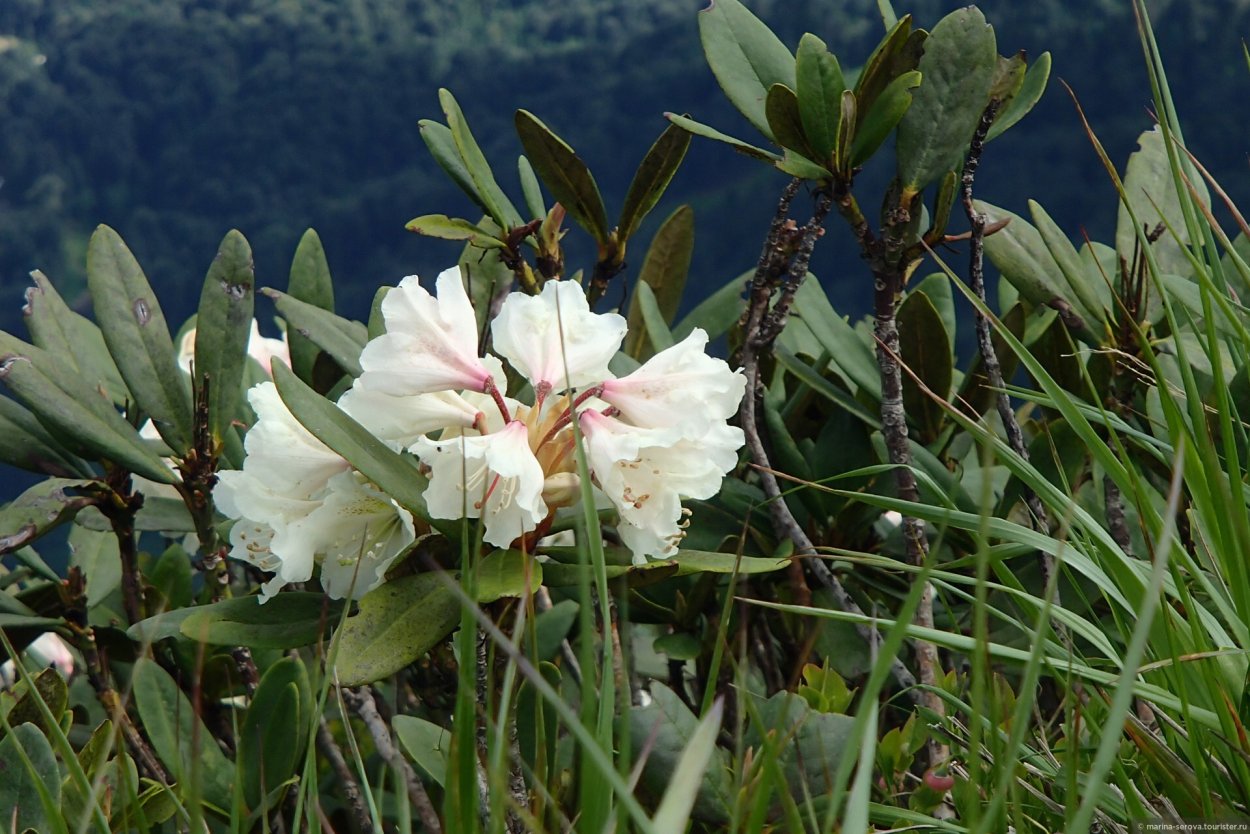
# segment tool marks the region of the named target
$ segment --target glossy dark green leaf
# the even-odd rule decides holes
[[[97,320],[110,353],[137,404],[150,416],[161,435],[177,453],[186,452],[192,445],[192,408],[186,380],[178,366],[172,340],[160,305],[140,266],[117,232],[102,224],[96,229],[88,245],[87,280]]]
[[[622,349],[630,356],[640,359],[646,352],[644,315],[638,292],[644,284],[652,291],[657,313],[667,332],[667,325],[676,314],[687,279],[694,246],[694,214],[689,205],[682,205],[666,219],[657,232],[646,255],[639,275],[637,288],[630,304],[627,335]]]
[[[308,592],[286,592],[277,594],[262,604],[257,596],[237,597],[194,608],[192,613],[180,621],[179,629],[182,635],[193,640],[216,645],[245,646],[261,649],[290,649],[312,644],[328,636],[339,617],[342,601],[328,600],[323,594]]]
[[[313,719],[313,698],[306,670],[302,661],[296,657],[283,657],[271,666],[261,679],[244,716],[238,739],[238,761],[242,766],[244,795],[249,809],[256,809],[272,790],[292,777],[302,762],[305,745]]]
[[[618,222],[618,236],[623,241],[632,237],[643,220],[656,205],[666,190],[681,164],[690,145],[691,133],[676,125],[670,124],[650,148],[637,169],[627,191]]]
[[[907,295],[897,313],[901,358],[905,366],[934,394],[944,399],[949,398],[953,374],[953,360],[951,352],[952,336],[946,332],[944,320],[926,294],[913,291]],[[927,444],[933,442],[941,431],[945,417],[943,407],[923,392],[911,374],[903,373],[903,397],[905,411],[918,429],[920,442]]]
[[[993,29],[986,24],[983,14],[974,6],[950,13],[935,26],[925,43],[918,67],[923,80],[913,95],[912,104],[899,123],[897,150],[899,178],[904,187],[903,197],[917,193],[951,168],[964,154],[986,105],[998,57]]]
[[[478,566],[476,589],[476,602],[486,604],[502,598],[519,598],[535,591],[542,584],[543,566],[531,556],[515,550],[497,550],[485,557]]]
[[[445,785],[448,753],[450,746],[450,734],[445,728],[421,718],[407,715],[396,715],[393,721],[394,730],[402,748],[422,772],[437,784],[441,786]]]
[[[458,218],[451,218],[444,214],[431,214],[418,217],[408,222],[405,227],[408,231],[430,237],[451,240],[464,240],[479,248],[500,248],[506,244],[490,232],[466,220]]]
[[[289,274],[288,295],[297,300],[333,313],[335,307],[333,286],[324,249],[316,230],[308,229],[303,234],[295,252]],[[320,348],[299,332],[288,332],[288,339],[293,369],[300,378],[311,383],[313,379],[314,367]]]
[[[224,238],[206,275],[197,312],[194,371],[196,383],[200,386],[207,377],[209,425],[215,437],[220,438],[238,415],[242,392],[243,375],[254,312],[254,268],[251,247],[238,230],[231,230]]]
[[[673,124],[693,134],[707,138],[727,144],[737,151],[753,158],[772,163],[780,161],[782,157],[777,154],[755,146],[721,132],[716,129],[693,120],[685,116],[666,112],[665,117]]]
[[[768,89],[774,84],[781,83],[793,89],[795,85],[795,60],[789,50],[769,28],[737,0],[714,0],[698,14],[700,37],[707,62],[722,89],[733,105],[759,130],[769,139],[773,139],[764,110],[764,104]]]
[[[132,675],[132,693],[141,724],[156,754],[180,784],[190,784],[193,778],[199,786],[204,799],[222,808],[231,808],[234,767],[221,751],[189,701],[169,674],[153,660],[145,657],[135,663]]]
[[[419,658],[444,639],[460,622],[460,605],[458,597],[446,584],[447,578],[431,573],[422,573],[387,582],[365,595],[360,601],[360,612],[348,619],[340,632],[336,668],[341,684],[351,686],[369,683],[388,676]]]
[[[883,91],[898,77],[917,68],[928,34],[923,30],[913,30],[911,15],[906,15],[895,23],[874,49],[858,76],[854,88],[857,104],[861,112],[869,111]]]
[[[50,478],[29,488],[0,510],[0,555],[7,554],[27,545],[57,526],[71,519],[80,510],[98,500],[106,490],[99,481],[71,479]]]
[[[110,460],[157,483],[175,483],[178,479],[139,437],[133,427],[117,412],[109,401],[60,358],[0,331],[0,375],[16,398],[26,405],[44,427],[62,444],[77,454]]]
[[[79,477],[91,475],[90,469],[85,462],[78,458],[62,446],[27,409],[8,397],[0,397],[0,462],[40,474],[62,477]]]
[[[851,167],[860,166],[873,155],[902,119],[911,105],[914,91],[922,82],[921,73],[913,70],[899,76],[890,83],[873,102],[871,108],[860,119],[854,134],[849,159]]]
[[[345,319],[317,306],[271,288],[263,288],[261,292],[273,300],[279,312],[287,320],[289,333],[293,332],[308,340],[334,359],[344,371],[354,377],[359,376],[361,372],[359,357],[368,339],[368,329],[361,323]]]
[[[1028,68],[1022,84],[1005,108],[1000,113],[991,126],[987,134],[987,141],[994,139],[1013,126],[1032,110],[1045,91],[1051,70],[1051,56],[1049,52],[1044,52]]]
[[[77,370],[83,378],[105,394],[115,405],[124,405],[130,397],[119,372],[109,353],[102,333],[95,323],[70,308],[43,273],[37,270],[30,273],[34,285],[27,289],[23,315],[33,343],[37,346],[62,359]]]
[[[279,363],[274,366],[274,380],[281,397],[293,415],[316,437],[344,458],[381,490],[420,519],[429,519],[423,496],[426,480],[412,460],[395,452],[332,403],[309,388]]]
[[[501,228],[506,229],[521,225],[523,221],[514,206],[498,185],[487,161],[471,132],[460,106],[449,90],[439,89],[439,99],[455,146],[467,175],[487,212]],[[541,167],[535,164],[541,175]]]
[[[955,352],[958,319],[950,277],[943,272],[935,272],[926,276],[912,286],[909,292],[925,294],[940,316],[944,331],[950,340],[949,349],[953,356]]]
[[[774,84],[769,88],[765,103],[765,114],[776,143],[786,150],[785,157],[792,152],[814,161],[816,155],[804,133],[804,128],[801,120],[798,99],[794,90],[782,84]]]
[[[539,181],[531,163],[525,156],[518,156],[518,174],[522,189],[523,197],[530,219],[543,219],[547,214],[548,210],[545,204]]]
[[[846,88],[841,68],[836,57],[831,54],[823,41],[810,33],[804,35],[800,41],[796,58],[796,85],[797,103],[803,131],[815,155],[812,159],[827,165],[836,146],[841,116],[841,97]]]
[[[0,740],[0,807],[4,812],[4,826],[10,831],[21,832],[31,829],[37,832],[49,832],[58,830],[52,820],[65,825],[55,814],[60,804],[61,792],[61,775],[51,745],[42,732],[32,723],[14,725],[13,731]]]
[[[528,159],[554,199],[564,207],[570,217],[590,233],[601,247],[607,244],[610,231],[603,201],[593,176],[585,164],[572,149],[538,118],[526,110],[518,110],[515,115],[515,127]]]

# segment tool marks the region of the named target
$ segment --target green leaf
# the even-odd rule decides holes
[[[965,152],[986,105],[998,57],[993,29],[986,24],[983,14],[974,6],[950,13],[936,25],[926,41],[918,67],[922,75],[922,82],[914,94],[912,104],[899,123],[897,149],[899,178],[904,187],[903,202],[952,168]]]
[[[35,725],[26,723],[14,726],[12,732],[0,739],[0,807],[3,811],[5,829],[20,832],[30,829],[40,832],[64,830],[64,820],[49,815],[60,806],[61,788],[60,771],[49,741]],[[51,807],[45,807],[45,800]]]
[[[272,790],[292,777],[303,760],[304,748],[314,716],[313,697],[304,663],[297,657],[283,657],[271,666],[262,677],[244,717],[238,740],[237,760],[243,771],[243,787],[248,808],[255,810]]]
[[[102,333],[95,323],[71,310],[42,272],[35,270],[31,274],[34,285],[26,290],[23,315],[33,343],[37,346],[59,357],[79,371],[82,377],[104,393],[115,405],[123,405],[130,399],[130,395],[113,360],[110,356]]]
[[[794,56],[769,28],[737,0],[713,0],[698,16],[701,43],[707,62],[722,89],[736,109],[771,141],[774,137],[769,128],[764,106],[768,89],[774,84],[781,83],[792,89],[796,86]]]
[[[838,60],[828,50],[824,42],[810,33],[801,37],[796,58],[796,83],[797,103],[803,131],[815,154],[814,159],[828,165],[836,146],[841,116],[841,99],[846,86]]]
[[[696,327],[702,328],[708,335],[710,339],[715,339],[725,334],[739,319],[745,304],[742,297],[747,282],[753,274],[753,269],[732,279],[723,286],[709,295],[672,328],[674,340],[680,341],[687,337]]]
[[[50,667],[41,670],[34,680],[34,690],[32,691],[29,678],[23,682],[24,688],[16,701],[9,710],[6,717],[9,724],[14,727],[27,722],[35,726],[45,735],[53,732],[36,701],[37,696],[48,708],[53,722],[57,727],[68,706],[68,690],[65,680],[56,668]]]
[[[727,553],[681,549],[673,561],[678,565],[678,575],[701,573],[737,574],[746,575],[773,572],[784,569],[790,565],[790,558],[780,558],[745,556],[740,557],[735,554]]]
[[[823,166],[818,165],[805,157],[787,148],[783,160],[775,164],[777,168],[793,177],[817,181],[828,181],[832,176],[831,172]]]
[[[107,526],[101,531],[90,530],[76,523],[70,530],[67,542],[70,554],[69,565],[81,571],[85,582],[89,619],[96,609],[104,608],[103,615],[111,618],[115,613],[105,605],[118,595],[122,580],[122,571],[118,540],[107,521],[100,516]]]
[[[1036,201],[1029,200],[1028,205],[1034,222],[1043,242],[1066,281],[1069,292],[1068,296],[1091,327],[1100,327],[1107,317],[1107,309],[1111,306],[1110,291],[1105,281],[1092,282],[1084,269],[1079,253],[1056,223]]]
[[[274,364],[274,380],[282,400],[299,422],[321,441],[344,458],[382,491],[420,519],[429,519],[423,495],[426,481],[410,458],[406,458],[395,452],[332,403],[316,393],[279,363]]]
[[[57,526],[71,519],[81,509],[96,502],[106,491],[99,481],[51,478],[29,488],[0,511],[0,555],[7,554],[27,545]]]
[[[365,595],[360,601],[360,612],[347,620],[340,633],[336,668],[341,684],[349,686],[369,683],[390,675],[419,658],[440,642],[456,627],[460,619],[460,604],[457,596],[446,584],[448,578],[432,573],[422,573],[400,578],[382,585]]]
[[[874,101],[871,107],[860,120],[855,132],[850,151],[849,163],[852,168],[860,166],[873,155],[906,114],[913,101],[913,91],[923,83],[921,73],[913,70],[902,74],[892,81]]]
[[[446,126],[434,120],[419,120],[419,129],[422,138],[435,161],[461,190],[480,208],[490,216],[493,212],[477,189],[461,156],[451,130]]]
[[[650,752],[642,767],[640,787],[655,797],[662,797],[667,793],[686,751],[694,745],[696,753],[707,759],[694,785],[683,782],[683,807],[696,819],[714,824],[727,822],[734,792],[730,781],[728,753],[712,744],[709,752],[706,738],[708,730],[671,689],[654,681],[650,688],[652,701],[646,708],[629,710],[630,750],[637,752],[649,748]],[[659,829],[663,831],[682,831],[682,825]]]
[[[619,240],[623,242],[632,237],[643,220],[656,205],[666,190],[681,164],[690,145],[691,133],[676,125],[670,124],[653,144],[644,157],[632,179],[621,210],[617,227]]]
[[[462,161],[464,169],[486,211],[503,230],[524,224],[511,202],[498,185],[487,161],[470,130],[459,105],[451,92],[445,89],[439,89],[439,99],[456,149]],[[542,168],[535,165],[541,174]]]
[[[109,351],[137,404],[150,416],[161,435],[178,454],[187,451],[192,445],[192,408],[185,379],[178,366],[170,334],[159,302],[136,260],[116,231],[102,224],[96,229],[88,244],[87,281],[98,322]]]
[[[672,346],[674,342],[660,309],[654,292],[648,284],[641,282],[636,286],[633,300],[645,325],[645,331],[654,352],[660,352]]]
[[[40,474],[63,477],[84,476],[91,474],[89,466],[64,448],[40,423],[27,409],[7,397],[0,397],[0,462]]]
[[[934,215],[924,235],[925,239],[931,244],[941,239],[944,234],[950,217],[950,213],[959,195],[959,187],[961,179],[954,170],[949,170],[941,179],[934,202],[935,208]]]
[[[719,697],[700,722],[680,755],[668,786],[653,818],[653,823],[658,831],[685,831],[703,785],[704,778],[718,750],[716,740],[722,721],[724,702]]]
[[[701,136],[730,145],[735,150],[753,158],[772,163],[780,162],[782,157],[774,153],[752,145],[723,133],[711,127],[695,121],[685,116],[672,113],[665,113],[665,117],[673,124],[695,135]]]
[[[466,244],[458,261],[466,290],[474,309],[477,325],[477,333],[485,333],[492,300],[497,294],[509,292],[515,279],[515,274],[501,261],[500,250],[482,250]],[[482,221],[488,225],[492,222],[487,217]]]
[[[333,358],[344,371],[354,377],[361,375],[359,356],[368,339],[367,328],[361,323],[344,319],[327,310],[271,288],[263,288],[261,292],[273,300],[279,312],[289,324],[288,332],[293,331],[311,342]]]
[[[184,608],[192,604],[192,578],[191,555],[179,544],[175,543],[166,548],[147,573],[148,580],[155,590],[161,594],[164,610]]]
[[[569,215],[591,235],[601,247],[606,246],[610,235],[605,207],[597,185],[589,169],[570,147],[533,114],[525,110],[518,110],[515,115],[515,127],[527,156],[540,178],[557,202],[563,206]]]
[[[393,287],[383,286],[376,291],[371,304],[367,327],[367,339],[371,340],[385,333],[385,320],[382,310],[382,305],[386,296]]]
[[[654,236],[639,273],[637,288],[630,304],[627,335],[622,349],[630,356],[638,359],[645,353],[644,332],[644,317],[638,292],[644,284],[652,291],[657,313],[663,325],[671,322],[677,311],[688,276],[694,245],[694,214],[690,206],[684,205],[677,208],[664,222]]]
[[[902,362],[936,395],[945,399],[949,397],[953,377],[952,338],[946,331],[942,318],[928,296],[921,292],[908,293],[897,313]],[[919,440],[927,445],[936,440],[944,424],[945,410],[922,391],[910,374],[904,374],[902,382],[905,411],[919,429]]]
[[[658,653],[664,654],[671,660],[678,660],[685,661],[697,659],[701,655],[702,646],[698,638],[687,632],[675,632],[657,637],[653,643],[653,650]]]
[[[975,200],[974,206],[978,212],[985,214],[988,223],[996,225],[1006,220],[1008,224],[984,239],[985,253],[1008,281],[1017,289],[1022,297],[1032,304],[1050,306],[1060,310],[1068,326],[1093,343],[1097,342],[1089,326],[1069,296],[1073,295],[1062,272],[1052,256],[1039,232],[1025,220],[1004,209]]]
[[[539,182],[532,165],[525,156],[518,156],[518,173],[527,210],[531,219],[543,219],[547,214],[547,210]]]
[[[185,785],[198,784],[206,800],[222,808],[231,808],[234,767],[225,757],[191,705],[174,680],[155,661],[145,657],[135,662],[132,677],[133,696],[142,726],[160,760],[168,767],[178,783]]]
[[[209,424],[215,437],[221,438],[239,414],[243,376],[254,311],[254,269],[251,248],[242,234],[232,229],[223,240],[205,278],[197,313],[194,374],[198,385],[207,377]]]
[[[188,607],[169,611],[146,618],[132,625],[127,629],[126,634],[132,641],[142,644],[149,644],[172,637],[182,637],[181,623],[198,611],[195,607]]]
[[[788,739],[787,743],[780,747],[781,762],[791,789],[801,796],[804,783],[812,796],[823,796],[832,790],[831,779],[844,755],[854,755],[858,747],[853,741],[852,731],[855,721],[849,716],[812,711],[804,699],[790,692],[780,692],[765,700],[757,700],[759,722],[751,721],[745,736],[745,744],[758,748],[763,746],[763,734],[772,732],[777,739]]]
[[[450,240],[466,240],[471,245],[484,249],[505,247],[505,243],[490,232],[466,220],[458,218],[451,218],[444,214],[431,214],[418,217],[408,222],[405,227],[408,231],[431,237]]]
[[[274,596],[262,604],[259,597],[253,596],[232,598],[196,608],[180,622],[179,633],[190,639],[215,645],[244,646],[261,649],[292,649],[315,643],[327,636],[338,619],[343,602],[329,600],[322,594],[310,592],[292,592],[288,591]]]
[[[396,715],[393,721],[394,730],[404,751],[423,773],[440,786],[444,786],[446,782],[447,757],[450,746],[450,734],[445,728],[421,718],[407,715]]]
[[[874,49],[858,76],[854,90],[857,107],[862,112],[870,111],[878,98],[889,85],[900,76],[917,68],[928,34],[923,30],[913,30],[911,15],[906,15],[895,23]]]
[[[159,483],[176,484],[177,478],[151,449],[141,441],[133,427],[115,410],[110,402],[58,357],[0,331],[0,375],[14,395],[26,405],[57,440],[75,452],[112,461],[135,473]]]
[[[1013,126],[1032,110],[1045,91],[1051,70],[1051,54],[1044,51],[1028,69],[1021,85],[1006,107],[1000,112],[987,133],[986,141],[992,140]]]
[[[810,160],[819,158],[806,138],[801,120],[797,95],[793,90],[782,84],[774,84],[769,88],[765,102],[765,114],[776,143],[785,149],[785,157],[790,156],[792,152]]]
[[[143,506],[136,513],[134,521],[136,532],[160,532],[172,534],[183,534],[195,532],[195,525],[183,499],[145,494]],[[77,524],[93,531],[112,531],[111,523],[96,510],[89,510],[80,514],[76,519]]]
[[[555,604],[548,610],[538,614],[535,620],[536,643],[537,647],[535,659],[541,661],[550,659],[559,651],[561,642],[566,638],[576,618],[580,606],[576,601],[566,599]]]
[[[316,231],[310,228],[304,232],[295,252],[289,274],[288,295],[294,299],[333,313],[335,308],[333,286],[323,246]],[[312,384],[315,363],[319,350],[318,346],[297,331],[287,334],[293,369],[299,377]]]
[[[853,140],[858,128],[858,120],[859,106],[853,91],[848,90],[843,92],[841,103],[841,115],[834,159],[835,168],[841,172],[850,172],[850,157],[853,147]]]
[[[476,601],[480,604],[492,603],[502,598],[520,598],[534,592],[542,584],[543,566],[531,556],[515,550],[497,550],[485,557],[478,566],[476,590]]]

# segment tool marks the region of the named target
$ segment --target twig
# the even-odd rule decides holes
[[[781,197],[749,288],[750,300],[743,322],[745,337],[741,357],[747,390],[739,414],[748,449],[759,474],[775,532],[793,541],[796,554],[802,557],[815,578],[830,591],[835,606],[840,610],[863,616],[863,612],[820,558],[814,545],[792,514],[782,495],[760,433],[757,414],[762,402],[759,362],[761,351],[770,348],[784,326],[789,302],[778,315],[770,316],[768,332],[763,330],[775,286],[787,270],[785,238],[793,233],[794,225],[788,218],[791,203],[798,189],[801,180],[795,179],[788,184]],[[791,301],[797,285],[806,275],[807,265],[816,237],[814,230],[795,249],[802,254],[789,268],[788,297]],[[897,657],[892,664],[892,674],[903,689],[914,692],[915,678]],[[865,641],[871,641],[875,630],[872,626],[857,624],[856,629]],[[823,195],[818,211],[823,207],[822,220],[838,197]]]
[[[348,806],[351,810],[359,831],[363,834],[372,834],[373,828],[372,821],[363,799],[359,785],[334,737],[323,715],[317,733],[317,747],[330,764],[341,786]]]
[[[983,303],[987,302],[983,265],[984,245],[987,217],[975,209],[973,198],[973,185],[988,132],[1002,103],[996,98],[990,100],[974,133],[962,175],[961,188],[961,200],[970,224],[970,258],[969,275],[973,291]],[[992,341],[990,322],[978,309],[975,316],[977,339],[989,386],[997,391],[995,398],[998,413],[1011,447],[1016,454],[1027,462],[1029,455],[1020,426],[1006,390],[999,360]],[[1024,500],[1032,516],[1035,527],[1041,532],[1049,532],[1048,514],[1040,499],[1026,483],[1023,487]],[[1039,550],[1038,555],[1043,587],[1048,587],[1055,569],[1054,556]],[[1058,590],[1056,586],[1054,604],[1059,605]]]
[[[420,779],[394,743],[390,728],[380,715],[371,690],[367,687],[357,691],[345,688],[341,690],[344,700],[363,722],[370,733],[378,752],[404,780],[409,800],[415,809],[425,831],[435,834],[442,834],[442,824]]]

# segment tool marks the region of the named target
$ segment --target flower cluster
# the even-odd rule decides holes
[[[411,275],[381,302],[386,332],[368,343],[359,359],[363,372],[338,406],[391,447],[416,454],[431,478],[424,497],[431,518],[483,520],[485,542],[504,548],[545,535],[557,510],[577,503],[582,493],[576,465],[576,429],[582,434],[596,499],[619,511],[618,534],[640,564],[648,557],[673,557],[684,532],[683,498],[705,499],[715,495],[744,441],[741,429],[727,425],[744,394],[745,378],[705,352],[708,336],[700,329],[619,379],[608,368],[627,330],[621,315],[592,313],[580,286],[570,281],[549,281],[536,297],[514,292],[505,299],[490,327],[494,353],[479,355],[476,319],[457,267],[439,274],[433,296]],[[269,386],[255,388],[250,396],[259,419],[245,441],[248,454],[242,473],[223,473],[217,496],[224,512],[243,520],[233,529],[234,555],[279,574],[269,587],[307,577],[319,559],[328,593],[338,596],[344,587],[333,578],[360,554],[372,560],[356,579],[357,595],[378,584],[389,561],[412,541],[411,520],[403,517],[342,460],[296,424]],[[345,521],[327,522],[330,515],[345,513],[345,490],[354,490],[362,503],[351,511],[373,519],[350,535]],[[524,383],[514,399],[508,395],[504,361]],[[345,551],[342,541],[356,540],[358,553]]]

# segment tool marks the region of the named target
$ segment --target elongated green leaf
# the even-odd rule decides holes
[[[120,619],[119,613],[122,609],[119,592],[122,580],[122,569],[118,539],[109,526],[98,532],[76,524],[69,531],[68,542],[70,554],[70,566],[79,570],[85,580],[89,622],[99,617],[105,623],[114,618]],[[105,520],[98,512],[91,512],[99,518]],[[88,514],[83,512],[79,518]]]
[[[360,599],[360,612],[348,619],[339,636],[337,672],[342,685],[357,685],[376,681],[393,673],[419,658],[450,634],[460,620],[460,603],[444,577],[429,572],[405,577],[383,584]]]
[[[4,812],[4,825],[11,831],[20,832],[30,829],[40,832],[51,832],[64,829],[64,821],[52,815],[60,804],[61,778],[56,759],[49,742],[42,732],[31,723],[19,724],[0,741],[0,807]],[[51,807],[46,809],[45,800]]]
[[[344,413],[334,404],[317,394],[278,362],[274,364],[274,379],[281,398],[294,416],[316,437],[343,457],[381,490],[420,519],[428,519],[423,493],[426,481],[412,461],[396,453]]]
[[[183,534],[195,532],[194,522],[181,498],[175,498],[167,496],[145,494],[144,504],[135,515],[134,522],[136,532],[162,532],[172,534]],[[111,531],[111,523],[96,510],[86,510],[75,519],[77,524],[93,531]]]
[[[841,97],[846,88],[839,61],[828,50],[824,42],[810,33],[804,35],[800,41],[796,59],[796,85],[797,102],[803,131],[815,155],[813,160],[828,165],[836,145],[841,117]]]
[[[406,715],[397,715],[393,720],[394,729],[403,749],[422,772],[440,786],[445,785],[447,764],[447,756],[450,746],[450,733],[443,727],[418,717]]]
[[[58,442],[77,454],[110,460],[157,483],[176,483],[177,478],[139,438],[135,431],[100,393],[92,388],[76,371],[54,355],[0,332],[0,375],[16,398],[23,402]]]
[[[532,165],[525,156],[521,154],[518,158],[518,174],[521,184],[525,205],[531,219],[543,219],[547,214],[547,210],[539,182]]]
[[[951,335],[946,333],[942,318],[928,296],[921,292],[912,292],[904,299],[897,314],[902,361],[933,393],[942,398],[949,397],[953,374],[953,359],[950,349],[952,342]],[[946,412],[925,393],[909,373],[903,377],[903,396],[906,413],[918,427],[921,442],[927,444],[935,441],[942,428]]]
[[[898,176],[904,187],[903,202],[955,166],[965,152],[986,105],[998,57],[994,33],[977,7],[968,7],[949,14],[936,25],[926,41],[919,65],[922,81],[898,127]]]
[[[29,544],[52,529],[69,520],[80,510],[97,501],[106,490],[99,481],[50,478],[26,490],[0,511],[0,555],[10,553]]]
[[[288,592],[277,594],[264,604],[255,596],[232,598],[196,608],[180,622],[179,629],[183,636],[202,642],[219,645],[236,645],[268,649],[290,649],[312,644],[327,636],[341,609],[342,601],[331,601],[321,594],[309,592]]]
[[[1044,51],[1028,69],[1022,84],[1005,108],[1000,112],[988,131],[986,141],[992,140],[1013,126],[1032,110],[1045,91],[1051,70],[1051,54]]]
[[[261,293],[274,300],[278,310],[287,321],[290,329],[318,347],[334,359],[343,370],[354,377],[359,376],[361,372],[359,357],[368,339],[368,330],[361,323],[345,319],[317,306],[271,288],[262,288]]]
[[[636,287],[633,300],[637,305],[641,318],[645,324],[645,330],[654,352],[660,352],[672,346],[674,342],[660,309],[654,292],[648,284],[640,282]]]
[[[660,319],[666,326],[676,314],[687,279],[694,246],[694,214],[689,205],[683,205],[674,211],[664,222],[656,233],[639,272],[638,289],[645,285],[652,291]],[[629,310],[628,321],[629,327],[623,349],[630,357],[639,358],[645,353],[643,311],[636,291]]]
[[[870,110],[878,97],[896,78],[917,68],[928,34],[923,30],[913,30],[911,15],[905,15],[892,25],[875,48],[859,74],[854,87],[854,92],[858,108],[863,112]]]
[[[304,664],[298,657],[284,657],[272,665],[262,677],[244,717],[238,741],[238,759],[243,771],[243,788],[248,807],[255,810],[272,790],[292,777],[303,758],[303,751],[313,716],[313,697]]]
[[[405,227],[409,231],[426,236],[450,240],[463,240],[480,248],[500,248],[506,244],[490,232],[468,221],[458,218],[451,218],[443,214],[431,214],[418,217],[408,222]]]
[[[541,586],[543,574],[542,564],[529,555],[513,550],[498,550],[485,557],[478,566],[476,585],[476,602],[484,604],[503,598],[521,598]]]
[[[574,150],[533,114],[524,110],[518,110],[515,116],[515,127],[527,156],[538,175],[553,196],[576,222],[589,232],[601,247],[606,245],[610,234],[605,207],[597,185],[590,171]]]
[[[225,757],[177,684],[155,661],[148,658],[140,658],[135,664],[132,677],[133,697],[143,728],[160,760],[168,767],[179,783],[190,784],[193,778],[197,780],[205,799],[222,808],[230,808],[234,767]]]
[[[652,820],[659,832],[685,832],[706,773],[717,751],[716,740],[723,717],[723,701],[718,699],[700,722],[677,760],[672,779]]]
[[[872,107],[859,120],[851,146],[849,160],[851,167],[857,167],[867,161],[877,150],[902,119],[911,105],[914,91],[923,81],[920,72],[914,70],[901,75],[889,84],[873,102]]]
[[[136,402],[150,416],[162,436],[177,453],[186,452],[192,445],[192,419],[190,398],[184,377],[177,365],[173,344],[159,302],[135,258],[117,233],[108,226],[100,225],[92,236],[88,246],[87,279],[97,319],[110,353]]]
[[[254,310],[254,268],[250,245],[240,232],[232,229],[224,238],[206,276],[197,313],[194,374],[197,384],[202,385],[207,377],[209,424],[215,436],[220,438],[239,415],[243,376]]]
[[[82,377],[102,392],[117,405],[124,405],[130,398],[119,371],[110,356],[101,331],[94,322],[71,310],[43,273],[37,270],[30,273],[34,285],[27,289],[23,315],[33,343],[37,346],[59,357],[78,370]]]
[[[759,130],[769,139],[773,139],[764,110],[764,103],[769,87],[780,82],[793,90],[796,84],[794,56],[769,28],[737,0],[713,0],[698,16],[700,36],[706,59],[721,88],[734,106]]]
[[[723,133],[711,127],[695,121],[685,116],[672,113],[665,113],[665,117],[673,124],[693,134],[727,144],[739,152],[756,159],[773,163],[780,161],[782,157],[774,153],[752,145]]]
[[[623,241],[632,237],[643,220],[659,201],[684,159],[691,140],[691,134],[679,126],[670,124],[650,148],[637,169],[628,189],[618,220],[618,236]]]
[[[1102,281],[1092,282],[1086,273],[1077,250],[1055,222],[1036,201],[1029,200],[1028,205],[1038,233],[1066,282],[1072,300],[1091,327],[1100,328],[1107,315],[1110,298],[1104,299],[1099,290],[1099,284],[1109,297],[1109,287]]]
[[[783,159],[774,166],[788,175],[805,179],[819,181],[828,181],[832,175],[828,169],[793,151],[787,149]]]
[[[470,130],[461,108],[449,90],[439,89],[439,99],[456,149],[463,164],[463,168],[486,211],[502,229],[509,229],[523,224],[520,215],[497,183],[486,159]]]
[[[58,725],[68,705],[68,689],[64,678],[59,670],[53,667],[48,667],[39,672],[33,680],[33,692],[31,686],[31,679],[26,679],[18,699],[10,708],[6,717],[12,727],[28,722],[34,725],[46,735],[53,732],[52,727]],[[50,712],[46,719],[35,698],[41,699]]]
[[[425,119],[419,121],[419,129],[422,138],[435,161],[461,190],[480,208],[490,216],[491,210],[479,192],[468,171],[457,147],[453,134],[447,126],[432,120]]]
[[[765,114],[776,143],[784,149],[787,158],[792,152],[811,160],[820,158],[812,148],[805,134],[800,114],[798,98],[794,90],[782,84],[774,84],[769,88],[765,102]]]
[[[88,465],[65,449],[40,423],[28,410],[7,397],[0,397],[0,462],[40,474],[62,477],[87,476],[91,474]]]
[[[697,327],[701,328],[708,333],[710,339],[715,339],[723,335],[737,322],[745,305],[742,297],[746,284],[753,273],[749,271],[732,279],[702,301],[679,322],[672,329],[674,341],[681,341]]]
[[[288,295],[297,300],[333,313],[335,307],[333,286],[323,246],[317,233],[312,229],[307,229],[303,234],[295,252],[289,274]],[[299,332],[287,333],[293,370],[304,380],[312,385],[315,362],[320,348]]]

